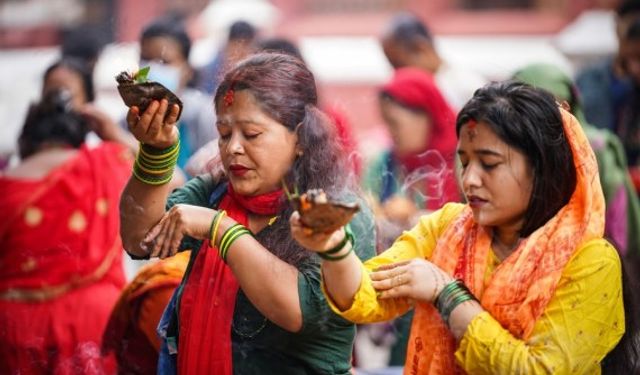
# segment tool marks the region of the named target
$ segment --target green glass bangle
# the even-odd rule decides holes
[[[472,300],[476,300],[475,299],[472,295],[468,294],[466,294],[456,299],[450,304],[448,305],[446,310],[442,312],[442,319],[448,324],[449,319],[451,314],[457,306],[458,306],[464,302]]]
[[[174,144],[166,148],[162,149],[157,148],[147,144],[140,142],[140,147],[144,153],[154,158],[157,157],[161,157],[166,155],[178,148],[180,144],[179,138]]]
[[[440,310],[440,309],[443,304],[443,303],[448,297],[457,287],[457,281],[459,280],[454,280],[448,284],[444,286],[444,287],[436,298],[435,303],[436,307]]]
[[[338,261],[343,259],[350,255],[354,250],[354,246],[352,245],[350,249],[345,254],[337,256],[329,256],[324,253],[318,253],[319,257],[324,260],[331,261]]]
[[[133,168],[133,173],[134,177],[145,184],[154,185],[160,185],[168,183],[172,179],[175,165],[176,165],[180,146],[179,140],[175,144],[165,149],[158,149],[151,146],[140,143],[138,153]]]
[[[322,260],[337,261],[346,258],[355,248],[355,239],[349,225],[345,225],[345,236],[343,240],[339,244],[333,248],[329,250],[324,252],[318,253],[318,255]],[[330,255],[337,253],[343,249],[347,242],[351,242],[351,247],[349,251],[343,255],[335,256]]]
[[[226,263],[226,260],[227,254],[232,245],[235,241],[237,239],[242,236],[247,234],[251,235],[251,232],[247,229],[243,227],[242,229],[238,230],[231,235],[230,235],[225,248],[222,251],[222,258]]]
[[[236,223],[226,230],[222,236],[219,247],[218,246],[219,255],[222,257],[223,250],[225,247],[229,237],[232,234],[237,230],[241,229],[244,226],[240,225],[242,224]]]
[[[349,224],[347,224],[344,228],[345,234],[344,239],[343,237],[342,241],[332,248],[319,254],[329,255],[337,253],[342,250],[348,241],[350,241],[353,246],[355,240]]]
[[[177,160],[177,158],[167,159],[169,160],[158,162],[159,163],[153,162],[149,162],[149,161],[142,158],[138,158],[137,161],[140,165],[147,169],[154,170],[164,170],[170,168],[171,168],[176,165],[175,164]]]
[[[253,233],[247,228],[240,224],[236,223],[231,227],[225,231],[225,232],[222,236],[218,250],[219,255],[226,264],[226,259],[228,251],[235,240],[245,234],[251,235],[253,238]]]
[[[444,322],[448,324],[448,322],[450,315],[455,308],[462,303],[471,300],[477,300],[463,282],[458,279],[446,285],[436,299],[435,304]]]
[[[161,175],[155,175],[147,173],[139,168],[136,161],[136,163],[134,163],[134,167],[132,172],[135,178],[142,182],[146,184],[153,185],[160,185],[168,183],[172,179],[173,171],[169,173]]]

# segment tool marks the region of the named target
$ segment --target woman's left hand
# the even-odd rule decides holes
[[[162,218],[147,234],[142,242],[142,246],[146,246],[151,249],[150,256],[155,257],[164,258],[175,255],[184,236],[189,236],[196,239],[205,240],[209,240],[209,232],[211,223],[217,211],[204,207],[182,204],[177,204],[164,214]]]
[[[444,286],[454,280],[453,278],[432,263],[423,259],[414,259],[407,261],[385,265],[380,267],[370,274],[373,286],[379,293],[378,298],[382,299],[395,298],[408,298],[424,302],[433,302],[439,294]]]

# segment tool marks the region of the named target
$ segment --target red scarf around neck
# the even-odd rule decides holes
[[[187,374],[232,374],[232,357],[231,326],[233,319],[236,296],[239,284],[232,271],[218,255],[217,249],[210,247],[208,241],[204,241],[196,258],[179,304],[179,328],[178,373]],[[243,225],[248,226],[248,214],[253,213],[261,215],[276,215],[280,210],[283,192],[281,190],[256,196],[244,196],[237,194],[229,183],[228,189],[218,208],[226,211],[228,216]]]

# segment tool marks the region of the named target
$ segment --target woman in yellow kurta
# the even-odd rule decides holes
[[[351,246],[342,229],[330,234],[310,234],[302,228],[297,216],[292,217],[291,223],[296,240],[322,257],[324,289],[335,312],[357,323],[389,320],[415,307],[404,374],[479,374],[600,373],[607,363],[603,360],[618,344],[626,330],[621,265],[615,249],[602,237],[604,226],[604,203],[594,154],[576,119],[558,106],[549,94],[524,84],[509,82],[491,84],[479,90],[459,114],[457,122],[458,152],[461,163],[461,186],[468,204],[450,204],[422,219],[413,229],[403,234],[387,251],[363,264],[351,252]],[[616,366],[627,365],[618,359]],[[629,342],[626,334],[621,345]]]

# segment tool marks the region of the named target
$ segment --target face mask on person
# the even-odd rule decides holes
[[[181,75],[180,69],[176,67],[169,65],[153,62],[143,60],[139,62],[141,67],[149,66],[150,68],[148,76],[148,80],[157,82],[161,84],[171,91],[175,92],[179,87]]]

